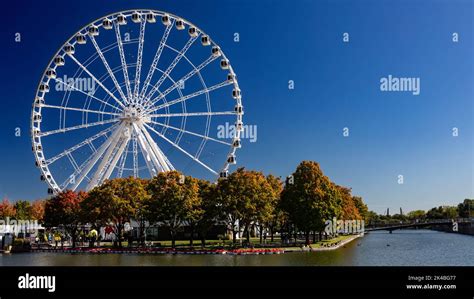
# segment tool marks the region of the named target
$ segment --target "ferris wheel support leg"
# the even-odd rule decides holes
[[[145,161],[150,172],[151,177],[152,177],[156,176],[159,171],[163,171],[163,168],[156,157],[145,137],[139,128],[136,124],[133,124],[134,129],[137,136],[138,142],[139,144],[144,157]]]
[[[138,126],[140,130],[141,130],[151,149],[153,151],[164,171],[169,171],[174,169],[173,165],[171,163],[160,149],[143,125],[141,122]]]
[[[138,177],[139,172],[138,165],[138,150],[137,137],[135,132],[132,132],[132,143],[133,161],[133,175],[134,177]]]
[[[125,165],[127,158],[127,154],[129,151],[130,145],[132,138],[130,137],[125,150],[125,154],[121,156],[121,158],[119,162],[119,166],[118,170],[117,177],[120,178],[123,176],[123,172],[125,167]]]
[[[121,138],[122,142],[111,163],[109,164],[107,169],[104,175],[100,181],[99,184],[108,179],[111,175],[117,164],[119,159],[122,155],[123,154],[128,143],[131,137],[127,136],[123,136],[125,137]]]
[[[174,166],[172,164],[166,156],[157,145],[157,150],[163,158],[169,169],[168,171],[173,170],[175,170]]]
[[[94,156],[89,162],[82,172],[80,173],[79,177],[75,178],[75,183],[72,187],[71,190],[76,190],[78,186],[79,186],[86,176],[97,162],[107,149],[110,145],[114,137],[119,132],[122,125],[119,125],[117,129],[113,132],[111,137],[110,137],[102,144],[94,155]]]
[[[91,189],[98,184],[100,178],[105,169],[105,167],[110,161],[112,153],[116,147],[118,143],[123,132],[125,124],[124,126],[123,122],[116,130],[111,137],[110,136],[111,141],[105,153],[102,158],[102,160],[95,172],[93,177],[89,183],[86,188],[86,190],[90,190]]]

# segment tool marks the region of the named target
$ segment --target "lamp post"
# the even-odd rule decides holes
[[[143,246],[145,244],[146,240],[146,235],[144,231],[144,219],[143,214],[141,209],[140,208],[137,210],[139,217],[139,240],[140,246]]]

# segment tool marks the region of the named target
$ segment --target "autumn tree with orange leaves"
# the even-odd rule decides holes
[[[44,218],[45,227],[63,227],[67,233],[71,236],[72,242],[72,247],[75,247],[81,223],[81,218],[80,203],[88,196],[87,193],[82,191],[76,192],[70,190],[66,190],[54,196],[48,200],[45,205]]]
[[[2,202],[0,204],[0,217],[4,218],[9,217],[11,217],[10,218],[15,216],[15,209],[13,204],[6,198],[4,198]]]

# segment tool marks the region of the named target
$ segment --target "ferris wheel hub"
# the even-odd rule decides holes
[[[122,115],[122,119],[131,121],[132,122],[136,122],[142,119],[142,113],[144,109],[142,105],[140,104],[135,103],[131,103],[123,109]]]

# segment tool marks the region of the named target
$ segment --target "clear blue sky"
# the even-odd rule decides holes
[[[474,75],[473,52],[474,4],[468,0],[437,0],[393,1],[389,0],[335,1],[122,1],[89,0],[73,1],[19,1],[4,2],[1,36],[2,69],[0,73],[2,85],[2,116],[0,120],[0,166],[0,197],[31,200],[45,197],[46,185],[39,180],[39,171],[35,168],[29,136],[29,120],[32,102],[39,79],[51,56],[66,39],[84,25],[106,14],[133,8],[147,8],[167,11],[185,18],[201,27],[224,49],[238,75],[246,112],[244,122],[258,127],[258,140],[254,144],[246,141],[238,154],[239,166],[284,176],[290,174],[301,160],[314,160],[320,163],[325,173],[336,183],[354,188],[353,193],[362,196],[372,210],[382,212],[389,206],[392,212],[402,207],[405,211],[459,203],[465,198],[474,197],[474,94],[473,89]],[[402,77],[420,77],[422,94],[414,96],[409,93],[379,91],[379,79],[390,75]],[[22,33],[22,43],[14,43],[14,32]],[[342,43],[342,32],[350,33],[350,43]],[[350,137],[342,137],[342,127],[350,127]],[[459,32],[459,43],[452,43],[452,32]],[[459,136],[455,138],[450,134],[453,127],[459,127]],[[15,126],[22,129],[22,137],[14,137]],[[295,90],[288,90],[288,80],[295,80]],[[233,42],[234,32],[240,33],[240,43]],[[396,183],[399,174],[404,175],[404,185]]]

